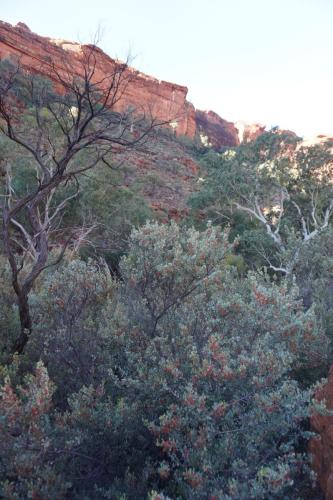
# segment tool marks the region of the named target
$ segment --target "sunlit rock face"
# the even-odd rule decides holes
[[[333,142],[333,137],[324,135],[316,135],[318,136],[309,137],[305,137],[302,142],[302,146],[309,147],[326,143],[328,143],[332,144]]]
[[[246,142],[244,143],[250,142],[254,140],[259,136],[264,133],[266,129],[265,125],[260,124],[256,123],[249,123],[241,121],[239,121],[235,123],[235,127],[237,128],[238,132],[238,138],[240,143]]]
[[[232,147],[239,145],[238,131],[234,124],[223,119],[219,115],[212,111],[204,111],[196,110],[196,126],[202,143],[206,146],[210,145],[216,149],[218,149],[223,146]]]
[[[317,474],[317,478],[322,489],[325,495],[325,500],[333,500],[333,416],[327,416],[316,414],[311,417],[311,428],[319,434],[310,441],[309,450],[312,455],[312,465],[314,470]],[[331,410],[333,410],[333,365],[330,370],[327,384],[317,393],[316,397],[318,401],[325,400],[326,402],[326,407]]]
[[[112,74],[116,65],[122,63],[111,58],[100,49],[90,46],[59,39],[53,40],[49,38],[39,36],[31,32],[25,24],[19,23],[14,27],[7,23],[0,22],[0,58],[13,57],[19,58],[21,65],[52,78],[51,64],[55,66],[60,73],[65,74],[68,69],[80,75],[82,71],[80,60],[85,52],[93,50],[96,61],[96,70],[94,76],[95,81],[102,81],[107,74]],[[175,135],[184,135],[193,138],[196,131],[194,106],[186,100],[188,89],[183,86],[159,80],[141,73],[132,68],[128,68],[126,74],[127,84],[122,97],[117,105],[119,111],[130,106],[161,122],[173,121],[175,125]]]
[[[257,125],[246,125],[240,132],[236,125],[223,119],[212,111],[203,111],[195,110],[194,106],[186,100],[188,89],[184,86],[156,79],[129,67],[126,71],[127,84],[123,94],[116,107],[119,112],[130,107],[155,119],[160,122],[167,122],[177,136],[184,135],[193,139],[196,135],[206,146],[211,145],[216,149],[238,146],[239,142],[252,140],[264,131],[264,127]],[[86,45],[61,39],[53,39],[35,34],[25,24],[20,22],[15,26],[0,21],[0,59],[10,57],[19,59],[22,66],[51,78],[54,67],[63,77],[69,70],[77,74],[82,74],[82,56],[92,50],[96,61],[96,68],[93,81],[103,81],[106,75],[111,74],[121,62],[111,58],[101,50],[91,45]],[[61,93],[61,88],[56,89]]]
[[[265,125],[254,123],[248,123],[240,121],[234,123],[225,120],[213,111],[204,111],[196,110],[196,120],[197,130],[202,143],[206,146],[211,146],[216,149],[220,149],[222,147],[237,147],[239,144],[251,142],[264,133],[266,129]]]

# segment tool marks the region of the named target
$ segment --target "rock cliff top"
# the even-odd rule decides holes
[[[265,127],[255,124],[241,125],[228,122],[212,111],[205,111],[195,110],[194,106],[186,99],[188,91],[187,87],[166,81],[162,81],[129,67],[127,71],[132,74],[119,106],[124,108],[130,106],[148,111],[158,120],[171,123],[177,136],[183,135],[194,138],[196,134],[209,144],[218,149],[225,146],[236,146],[244,140],[250,140],[263,131]],[[35,34],[22,21],[15,26],[8,23],[0,21],[0,59],[9,58],[19,58],[22,65],[47,76],[51,76],[47,68],[51,64],[61,71],[69,67],[75,72],[80,73],[80,60],[85,50],[93,50],[96,58],[96,79],[102,79],[119,61],[113,59],[97,47],[61,39],[53,39]]]

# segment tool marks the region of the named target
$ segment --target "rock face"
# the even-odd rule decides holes
[[[129,79],[123,94],[117,105],[119,112],[130,106],[151,115],[157,120],[163,122],[169,122],[176,135],[184,135],[192,138],[200,134],[203,140],[217,149],[226,146],[230,147],[237,146],[240,142],[240,134],[236,125],[223,119],[212,111],[205,112],[196,110],[192,104],[186,100],[188,89],[184,86],[155,79],[132,68],[128,68],[127,73]],[[0,21],[0,59],[11,57],[20,59],[21,65],[31,70],[52,78],[52,67],[64,75],[69,69],[79,75],[83,73],[80,61],[84,53],[93,50],[96,61],[96,68],[95,73],[96,81],[101,81],[108,74],[113,72],[114,66],[121,63],[113,59],[99,49],[90,45],[85,45],[60,39],[52,39],[36,35],[23,23],[19,23],[15,26]],[[264,128],[255,124],[253,128],[242,129],[241,140],[249,140],[263,132]]]
[[[196,122],[197,130],[200,135],[201,141],[207,145],[210,144],[216,149],[218,149],[222,146],[233,147],[239,145],[238,131],[234,124],[223,119],[219,115],[212,111],[204,111],[196,110]]]
[[[83,72],[80,60],[85,51],[93,49],[96,60],[96,66],[95,75],[96,81],[101,81],[108,74],[112,74],[115,65],[120,63],[111,58],[99,49],[88,45],[82,45],[62,40],[53,40],[49,38],[39,36],[31,32],[27,26],[21,23],[14,27],[7,23],[0,22],[0,58],[13,57],[19,58],[22,66],[29,68],[52,78],[51,64],[64,74],[69,68],[78,75]],[[171,121],[177,135],[186,135],[193,138],[196,130],[195,117],[195,111],[193,105],[186,101],[188,89],[183,86],[159,80],[141,73],[129,67],[126,76],[126,88],[118,104],[118,110],[130,106],[150,114],[157,120],[162,122]]]
[[[248,123],[239,121],[235,123],[235,125],[238,131],[238,138],[240,143],[245,142],[245,143],[250,142],[254,140],[259,136],[264,133],[264,132],[266,128],[264,125],[256,123]]]
[[[325,500],[333,500],[333,416],[325,416],[316,414],[311,417],[311,425],[314,431],[318,432],[318,436],[311,439],[309,446],[309,450],[312,455],[312,465],[314,470],[317,474],[318,481],[325,495]],[[333,366],[332,366],[329,373],[327,384],[317,393],[316,398],[319,401],[326,399],[326,407],[331,410],[333,410]]]

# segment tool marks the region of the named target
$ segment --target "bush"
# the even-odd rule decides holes
[[[0,431],[2,444],[0,451],[0,492],[1,498],[9,499],[38,498],[63,498],[70,486],[62,477],[61,468],[57,469],[57,464],[62,457],[60,449],[57,451],[51,439],[53,427],[49,417],[49,413],[52,406],[52,396],[54,387],[43,364],[39,363],[36,368],[34,374],[26,377],[24,385],[15,388],[8,377],[0,391]]]
[[[36,373],[28,378],[21,388],[7,378],[2,391],[0,432],[7,445],[0,451],[3,495],[19,498],[46,496],[78,498],[228,498],[232,499],[298,497],[300,493],[296,482],[307,473],[307,459],[300,451],[307,435],[302,424],[309,411],[312,388],[301,388],[295,378],[296,370],[310,370],[325,358],[327,343],[312,309],[304,313],[296,286],[270,282],[266,276],[252,275],[241,277],[230,258],[233,249],[219,228],[209,226],[201,232],[171,224],[148,223],[140,230],[133,230],[129,243],[129,254],[120,261],[121,281],[115,283],[101,263],[71,261],[46,277],[34,299],[37,325],[35,346],[44,345],[39,353],[58,384],[57,397],[52,399],[54,388],[43,365],[38,364]],[[18,466],[22,453],[23,469]]]
[[[42,359],[58,389],[56,393],[59,402],[65,402],[69,395],[79,390],[83,385],[98,384],[105,374],[104,354],[105,346],[105,339],[99,334],[100,330],[99,325],[101,311],[112,294],[114,286],[108,269],[103,261],[96,261],[66,260],[56,271],[52,270],[44,274],[39,284],[39,288],[31,298],[31,302],[35,327],[32,337],[27,347],[25,358],[30,364],[37,360]]]
[[[9,361],[12,350],[12,346],[18,334],[20,329],[18,313],[15,302],[15,298],[13,290],[11,286],[11,279],[9,266],[4,257],[0,253],[0,281],[1,285],[0,304],[0,365]]]
[[[135,411],[138,423],[145,418],[162,454],[160,463],[155,468],[155,476],[165,494],[190,498],[204,498],[207,494],[235,498],[263,497],[268,494],[280,495],[294,490],[294,480],[303,470],[306,460],[295,452],[304,436],[300,422],[307,416],[310,391],[301,389],[292,377],[292,370],[312,368],[322,361],[327,344],[312,310],[304,314],[296,286],[288,290],[285,284],[271,284],[267,278],[251,276],[241,280],[230,270],[224,268],[224,257],[230,249],[225,236],[221,238],[218,229],[210,227],[203,233],[180,229],[177,225],[163,226],[150,224],[132,234],[129,256],[122,261],[121,267],[125,282],[121,291],[121,303],[113,318],[113,328],[118,334],[112,341],[114,383],[124,404]]]

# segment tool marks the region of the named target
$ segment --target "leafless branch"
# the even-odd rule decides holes
[[[15,351],[22,353],[32,329],[28,297],[36,279],[47,267],[59,263],[70,243],[74,252],[84,243],[94,227],[77,230],[69,234],[56,259],[50,263],[51,241],[67,207],[80,194],[80,177],[101,164],[113,169],[113,156],[115,152],[137,147],[144,142],[154,129],[169,122],[158,120],[145,110],[132,109],[120,111],[119,104],[135,74],[126,63],[115,62],[108,72],[101,75],[97,69],[98,48],[94,45],[84,47],[79,67],[72,68],[66,60],[60,68],[52,62],[44,62],[40,73],[47,73],[54,83],[54,89],[50,89],[50,84],[24,70],[19,62],[6,68],[0,76],[0,133],[5,136],[30,158],[36,170],[35,186],[23,195],[14,192],[11,169],[6,170],[6,191],[3,198],[2,217],[2,229],[5,251],[11,268],[13,287],[17,296],[21,325],[21,334],[14,346]],[[65,187],[75,185],[74,193],[66,194]],[[28,255],[30,260],[28,269],[24,264]],[[59,202],[55,194],[64,194]],[[30,118],[26,123],[25,114]],[[30,105],[25,108],[25,101]]]

